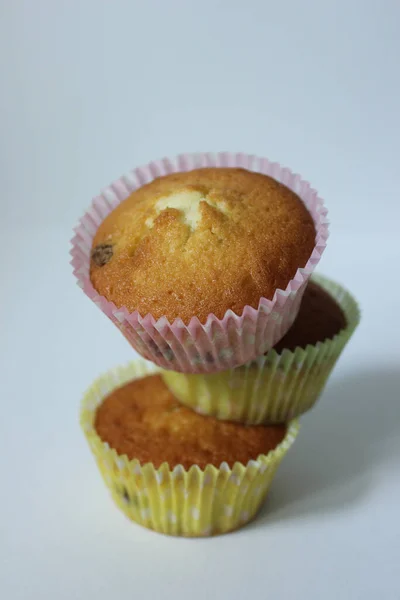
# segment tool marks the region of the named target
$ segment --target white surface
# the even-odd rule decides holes
[[[400,249],[395,237],[399,223],[398,183],[400,90],[398,69],[400,4],[396,1],[374,2],[188,2],[22,1],[0,1],[1,112],[1,164],[0,363],[1,407],[0,430],[0,597],[8,600],[144,598],[200,599],[214,594],[219,598],[267,597],[285,600],[398,599],[399,499],[400,362],[398,313]],[[332,236],[319,270],[346,283],[363,305],[363,321],[339,364],[317,409],[305,417],[298,441],[282,465],[265,508],[256,523],[232,535],[208,540],[183,540],[158,536],[129,523],[114,507],[103,486],[78,425],[78,409],[82,392],[97,374],[133,356],[126,341],[74,284],[67,256],[71,229],[94,193],[132,166],[166,154],[194,150],[236,149],[265,155],[289,166],[311,180],[325,199],[330,210]]]

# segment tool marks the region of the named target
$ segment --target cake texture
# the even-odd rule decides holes
[[[245,465],[251,460],[256,460],[260,454],[267,454],[283,440],[286,432],[286,426],[259,426],[247,427],[234,423],[225,422],[200,415],[180,404],[166,386],[160,375],[153,375],[142,379],[134,380],[115,390],[105,399],[98,409],[95,422],[95,428],[100,438],[121,455],[126,455],[130,460],[136,459],[142,464],[151,463],[157,468],[166,461],[171,469],[180,464],[187,469],[194,465],[203,469],[210,464],[218,467],[225,461],[231,468],[237,461]]]
[[[359,322],[359,311],[356,301],[341,285],[314,274],[304,294],[298,316],[286,335],[265,355],[240,367],[205,376],[163,371],[163,378],[176,397],[186,405],[200,412],[217,418],[252,424],[285,422],[304,413],[315,405],[339,357]]]
[[[204,322],[211,313],[221,320],[229,309],[240,315],[246,305],[257,308],[262,297],[272,299],[277,288],[284,290],[299,268],[305,266],[315,246],[316,232],[313,220],[300,198],[291,190],[267,175],[236,168],[205,168],[162,176],[136,190],[110,213],[99,226],[92,243],[90,277],[96,291],[118,307],[126,307],[130,313],[136,311],[143,316],[149,314],[157,319],[164,316],[172,323],[177,317],[187,324],[193,316]]]

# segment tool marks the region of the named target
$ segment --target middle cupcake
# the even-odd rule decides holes
[[[304,294],[298,316],[288,332],[271,351],[244,366],[208,376],[176,373],[169,371],[163,371],[164,380],[178,399],[198,412],[219,418],[250,424],[285,422],[309,410],[316,402],[337,360],[359,321],[359,311],[356,301],[343,287],[321,276],[314,275]]]

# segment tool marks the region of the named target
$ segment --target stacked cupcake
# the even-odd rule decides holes
[[[76,229],[72,250],[74,271],[82,288],[121,331],[134,349],[146,359],[108,373],[96,380],[83,399],[81,423],[102,474],[118,506],[133,520],[160,532],[188,536],[201,536],[227,532],[243,525],[255,515],[265,497],[279,463],[295,439],[298,428],[295,418],[314,406],[335,363],[359,321],[358,307],[350,294],[333,281],[311,275],[325,247],[328,234],[326,212],[316,192],[298,176],[266,160],[240,154],[185,155],[173,160],[164,160],[133,171],[110,186],[97,198]]]

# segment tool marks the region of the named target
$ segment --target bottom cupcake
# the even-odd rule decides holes
[[[179,404],[163,382],[155,367],[139,360],[123,368],[115,369],[97,379],[84,396],[81,413],[81,424],[102,475],[116,503],[129,518],[142,525],[162,533],[186,536],[205,536],[225,533],[238,528],[253,518],[264,500],[278,465],[296,437],[298,426],[296,422],[275,427],[259,426],[248,427],[201,416]]]

